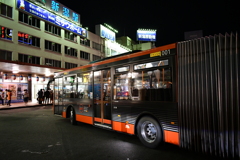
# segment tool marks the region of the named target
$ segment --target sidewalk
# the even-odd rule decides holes
[[[13,109],[19,108],[34,107],[39,106],[43,106],[46,104],[38,104],[38,102],[36,101],[31,102],[33,101],[29,101],[26,106],[24,102],[15,103],[11,103],[11,106],[5,105],[0,104],[0,110]],[[47,105],[51,105],[53,104],[49,104]]]

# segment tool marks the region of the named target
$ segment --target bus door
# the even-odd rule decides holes
[[[112,128],[111,121],[111,97],[110,99],[111,91],[111,78],[110,69],[106,70],[96,71],[94,73],[94,125],[96,125],[111,129]]]
[[[54,100],[53,99],[54,107],[54,114],[60,114],[58,115],[62,114],[63,108],[63,102],[62,98],[63,90],[63,81],[62,77],[60,78],[56,78],[54,82],[54,98],[53,96]]]

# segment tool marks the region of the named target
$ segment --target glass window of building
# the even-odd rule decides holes
[[[93,61],[101,59],[101,57],[96,55],[92,55],[92,59]]]
[[[19,11],[19,21],[29,25],[33,27],[40,28],[40,20],[31,15],[29,15],[25,13]]]
[[[56,52],[61,53],[61,44],[60,44],[46,40],[45,41],[45,49]]]
[[[0,38],[10,40],[12,40],[12,34],[13,30],[9,28],[3,27],[5,26],[0,26]]]
[[[0,13],[2,16],[6,16],[7,17],[12,18],[12,7],[9,6],[2,3],[0,3]]]
[[[26,33],[18,32],[18,42],[21,43],[27,44],[32,46],[39,47],[40,47],[40,38],[27,34]]]
[[[101,51],[101,45],[95,42],[92,42],[92,48],[97,50]]]
[[[0,50],[0,59],[5,60],[12,60],[12,52],[4,50]]]
[[[82,51],[80,51],[80,57],[81,59],[90,60],[90,54],[86,52]]]
[[[61,36],[61,28],[47,22],[45,22],[45,31],[46,31],[55,35],[60,36]]]
[[[18,60],[21,62],[27,63],[36,64],[40,65],[40,57],[30,55],[20,54],[19,52],[18,56]]]
[[[67,39],[73,41],[73,42],[77,42],[77,35],[75,33],[65,30],[65,39]]]
[[[61,68],[61,61],[51,59],[45,58],[45,65],[56,67]]]
[[[77,64],[65,62],[65,68],[68,69],[74,68],[77,67]]]
[[[85,38],[80,37],[80,44],[90,47],[90,40],[89,40]]]
[[[65,50],[64,50],[66,55],[73,56],[73,57],[77,57],[77,49],[66,46],[65,45]]]

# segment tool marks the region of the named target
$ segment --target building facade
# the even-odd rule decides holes
[[[46,88],[47,80],[52,77],[55,72],[62,70],[76,67],[87,64],[91,61],[97,60],[107,56],[131,51],[130,50],[114,41],[101,37],[83,28],[80,22],[80,15],[54,0],[0,0],[0,51],[0,65],[2,66],[0,69],[0,89],[7,89],[16,90],[15,97],[16,102],[17,101],[22,99],[17,96],[24,89],[28,89],[31,93],[32,99],[36,99],[36,95],[39,89]]]

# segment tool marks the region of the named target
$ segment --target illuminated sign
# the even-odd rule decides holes
[[[48,11],[40,7],[26,1],[22,0],[17,0],[17,8],[23,10],[36,16],[40,18],[55,24],[63,28],[80,35],[84,37],[87,37],[87,33],[86,29],[80,27],[64,19],[59,16]],[[66,14],[70,13],[66,10],[65,14]],[[75,15],[75,19],[77,16],[79,15]]]
[[[154,30],[137,30],[137,41],[156,41],[156,31]]]
[[[0,27],[0,37],[5,39],[12,40],[12,29],[9,29],[5,27],[1,26]]]
[[[65,6],[55,0],[27,0],[33,2],[38,5],[40,6],[44,6],[44,8],[46,8],[50,10],[55,12],[56,13],[64,16],[70,20],[71,20],[75,22],[80,23],[80,18],[79,14],[78,14]]]
[[[96,34],[103,38],[104,38],[114,41],[116,40],[115,33],[109,29],[102,25],[96,25],[96,29],[95,27],[96,31]]]
[[[18,41],[22,43],[28,44],[32,44],[32,37],[28,34],[23,33],[19,32],[18,33]]]

